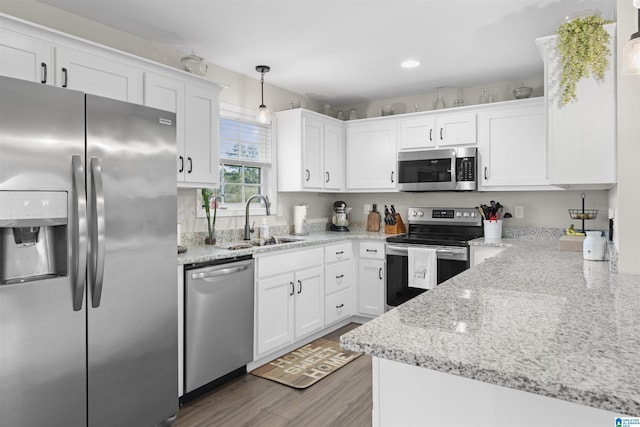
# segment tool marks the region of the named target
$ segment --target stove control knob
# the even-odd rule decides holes
[[[456,217],[460,218],[462,215],[462,213],[458,211],[456,213]]]
[[[477,215],[477,213],[472,211],[470,215],[472,217],[470,218],[475,218]]]
[[[417,212],[416,211],[412,211],[411,210],[410,215],[415,217],[417,214]]]
[[[463,215],[464,218],[468,218],[469,216],[469,212],[465,211]]]
[[[423,215],[424,217],[424,212],[422,211],[418,211],[418,216],[422,217]]]

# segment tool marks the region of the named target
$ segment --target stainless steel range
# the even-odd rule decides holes
[[[413,245],[436,249],[437,259],[437,283],[439,284],[469,268],[470,262],[468,241],[484,235],[481,216],[476,208],[443,208],[413,207],[408,209],[408,230],[407,234],[390,237],[386,239],[386,266],[387,270],[386,291],[386,304],[388,309],[397,306],[422,293],[426,290],[408,286],[408,248]]]

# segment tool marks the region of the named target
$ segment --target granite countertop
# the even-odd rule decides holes
[[[217,246],[199,245],[187,246],[187,252],[177,255],[177,261],[178,265],[198,263],[202,263],[215,260],[280,251],[296,248],[320,245],[335,242],[351,240],[384,240],[391,235],[380,232],[355,231],[345,232],[325,231],[312,233],[304,236],[279,236],[282,237],[292,237],[300,240],[299,241],[275,245],[271,245],[257,246],[245,249],[224,249]]]
[[[568,401],[631,416],[640,416],[640,277],[609,272],[609,262],[584,261],[581,253],[558,251],[558,239],[541,240],[503,239],[492,241],[478,239],[469,244],[480,246],[503,246],[506,250],[429,291],[341,336],[341,346],[346,349],[364,352],[369,355]]]

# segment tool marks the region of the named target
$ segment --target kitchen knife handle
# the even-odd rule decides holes
[[[41,82],[42,84],[46,84],[47,80],[47,64],[43,62],[41,63],[42,77]]]
[[[91,262],[89,266],[91,284],[92,288],[92,307],[100,307],[103,284],[105,259],[105,208],[104,191],[102,177],[102,172],[99,158],[93,156],[90,161],[91,175],[91,207],[90,211],[92,215],[91,254]]]
[[[62,70],[63,77],[62,86],[64,88],[66,88],[68,84],[68,74],[67,69],[63,67]]]
[[[379,269],[379,279],[382,280],[383,280],[382,274],[382,270],[383,270],[381,266]]]
[[[193,169],[193,162],[191,157],[186,158],[188,159],[189,163],[189,168],[188,173],[191,174]]]
[[[305,172],[305,181],[310,181],[310,173],[309,169],[306,169]]]
[[[180,167],[179,171],[180,173],[184,171],[184,158],[183,156],[179,156],[180,162]]]
[[[73,287],[73,310],[78,311],[82,309],[86,276],[87,258],[87,213],[85,185],[84,179],[85,175],[81,157],[73,154],[72,159],[73,193],[73,212],[75,216],[71,231],[72,237],[71,260],[73,269],[71,274]]]
[[[291,289],[291,294],[290,292],[289,296],[293,296],[295,292],[295,286],[293,281],[290,281]]]
[[[325,173],[326,174],[326,178],[325,182],[328,183],[329,183],[330,179],[330,174],[327,170]]]
[[[300,294],[302,291],[302,281],[300,280],[298,280],[299,289],[297,293]]]
[[[487,180],[488,178],[488,167],[484,167],[484,179]]]

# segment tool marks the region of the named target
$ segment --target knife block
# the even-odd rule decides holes
[[[401,217],[402,216],[398,213],[397,212],[394,216],[396,221],[396,225],[386,225],[384,226],[384,230],[385,234],[399,234],[406,233],[406,229]]]

